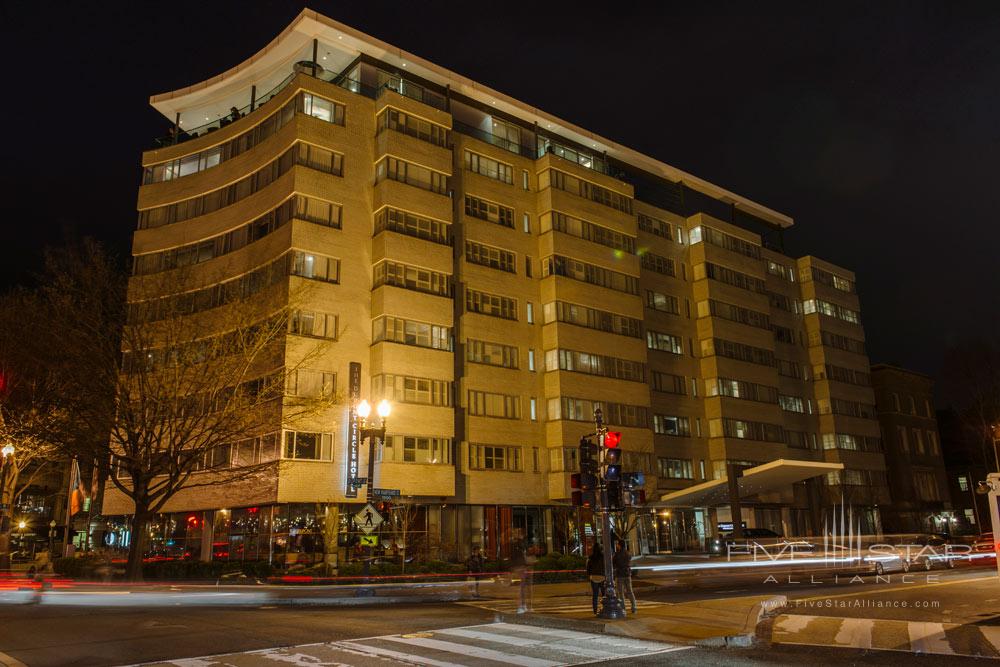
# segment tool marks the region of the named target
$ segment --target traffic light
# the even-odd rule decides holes
[[[596,504],[596,500],[594,491],[597,487],[597,478],[595,474],[583,472],[570,474],[570,486],[572,490],[572,503],[577,506],[592,507]]]
[[[606,485],[608,509],[613,510],[619,510],[623,508],[622,486],[620,482],[616,481],[607,481]]]
[[[588,473],[592,475],[596,475],[598,468],[597,456],[600,448],[586,437],[580,439],[579,454],[579,464],[581,473]]]
[[[385,516],[391,511],[392,505],[391,501],[381,501],[377,503],[376,508],[381,515]]]
[[[631,491],[636,489],[645,485],[645,475],[641,472],[629,472],[623,474],[623,485],[626,490]]]
[[[620,447],[621,439],[621,432],[609,432],[604,435],[603,463],[604,467],[603,472],[603,477],[606,482],[617,482],[621,480],[621,467],[620,463],[622,454]]]

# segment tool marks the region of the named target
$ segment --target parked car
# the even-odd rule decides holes
[[[815,545],[809,541],[798,539],[788,539],[772,530],[763,528],[743,528],[741,538],[736,538],[732,531],[722,534],[710,543],[710,552],[719,554],[740,553],[752,554],[758,548],[767,550],[772,556],[776,556],[780,553],[784,556],[811,552],[815,550]]]
[[[917,569],[930,570],[935,567],[954,568],[958,559],[964,551],[962,547],[951,548],[953,541],[950,535],[935,533],[933,534],[921,534],[906,536],[897,540],[896,544],[901,556],[905,561],[907,571],[911,569]]]

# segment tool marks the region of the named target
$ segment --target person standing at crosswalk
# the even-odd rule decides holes
[[[635,615],[637,607],[637,601],[633,589],[631,579],[631,555],[628,549],[627,543],[623,540],[619,540],[612,560],[614,571],[614,576],[619,599],[624,603],[627,596],[631,603],[631,611]]]
[[[603,552],[599,544],[594,544],[591,554],[587,562],[587,573],[591,585],[593,613],[596,615],[598,611],[598,599],[603,594],[606,576],[605,576]]]

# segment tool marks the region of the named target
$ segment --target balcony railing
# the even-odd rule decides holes
[[[518,143],[453,119],[453,130],[498,147],[515,154],[533,159],[537,157],[535,149],[527,146],[523,146]]]

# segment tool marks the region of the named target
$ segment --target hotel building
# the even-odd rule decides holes
[[[792,535],[820,531],[824,510],[848,495],[870,531],[879,528],[878,505],[889,500],[854,274],[815,257],[788,258],[781,249],[791,218],[306,9],[271,43],[244,62],[208,80],[150,98],[177,132],[143,155],[134,244],[134,294],[173,272],[183,277],[193,312],[220,307],[217,295],[234,286],[244,294],[305,294],[289,331],[286,354],[292,359],[323,339],[322,352],[298,378],[303,387],[334,382],[343,402],[308,424],[277,424],[229,462],[279,460],[272,484],[183,490],[169,504],[153,535],[161,550],[286,563],[316,560],[336,534],[342,560],[354,540],[347,517],[363,506],[366,491],[349,485],[353,465],[367,466],[367,447],[354,452],[350,435],[350,364],[360,363],[360,398],[392,401],[386,441],[376,450],[375,483],[420,506],[414,547],[436,557],[461,557],[476,543],[493,557],[507,555],[512,535],[520,533],[543,551],[574,551],[590,535],[589,514],[569,504],[580,436],[594,431],[593,410],[601,406],[608,427],[623,432],[624,469],[646,472],[648,507],[634,537],[641,551],[701,549],[730,515],[727,474],[739,471],[744,523]],[[123,497],[109,486],[104,512],[113,518],[131,511]],[[322,529],[331,507],[340,509],[336,529]]]

